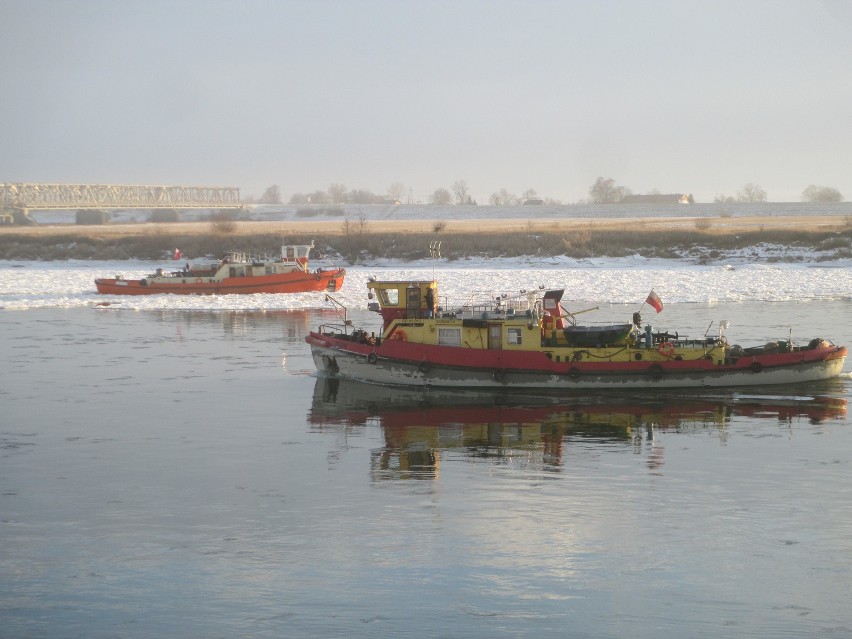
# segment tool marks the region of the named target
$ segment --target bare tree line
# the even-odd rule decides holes
[[[319,190],[309,193],[294,193],[289,199],[289,205],[318,204],[325,205],[360,204],[415,204],[411,189],[401,182],[392,182],[383,196],[366,189],[349,189],[343,184],[333,183],[324,191]],[[598,177],[590,187],[588,200],[581,200],[577,204],[620,204],[635,194],[630,188],[617,184],[613,178]],[[439,187],[426,198],[426,204],[443,205],[475,205],[479,203],[472,197],[467,180],[459,179],[448,188]],[[562,201],[547,197],[540,197],[534,188],[527,189],[519,197],[502,187],[488,198],[488,204],[495,206],[509,206],[527,203],[561,205]],[[713,200],[717,203],[758,203],[767,201],[767,192],[760,185],[750,182],[734,195],[717,195]],[[845,200],[837,188],[811,184],[801,192],[801,200],[805,202],[840,202]],[[276,184],[267,188],[264,193],[256,202],[263,204],[283,204],[281,188]],[[653,190],[645,195],[659,195],[659,191]],[[248,197],[243,200],[250,204],[255,199]]]

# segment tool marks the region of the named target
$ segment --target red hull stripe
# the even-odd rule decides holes
[[[343,271],[324,271],[320,273],[299,274],[295,277],[289,273],[284,275],[229,278],[219,281],[198,283],[194,281],[167,283],[150,282],[146,285],[142,285],[142,280],[122,280],[125,284],[117,284],[115,279],[96,279],[97,292],[104,294],[128,295],[173,294],[223,294],[288,293],[326,290],[331,280],[336,280],[336,290],[342,286],[345,275]]]
[[[699,373],[747,371],[757,362],[765,369],[834,360],[845,357],[847,353],[846,347],[831,346],[809,350],[741,357],[733,364],[718,365],[706,359],[650,362],[555,362],[546,357],[543,352],[487,350],[417,344],[395,340],[384,340],[379,347],[342,340],[312,332],[307,342],[323,346],[327,345],[345,352],[366,356],[373,352],[379,357],[410,364],[418,364],[426,361],[433,365],[472,370],[490,370],[499,369],[508,371],[537,372],[564,374],[574,371],[580,374],[648,374],[652,366],[658,366],[664,371],[672,373]]]

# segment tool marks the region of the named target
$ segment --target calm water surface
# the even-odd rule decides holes
[[[6,370],[0,390],[0,637],[753,637],[852,636],[852,424],[846,408],[852,382],[848,377],[817,386],[700,395],[579,396],[561,399],[391,391],[316,378],[303,335],[331,315],[322,310],[267,312],[137,311],[100,308],[0,311],[0,354]],[[852,302],[717,305],[712,316],[727,315],[749,338],[762,339],[766,323],[836,328],[827,338],[852,344]],[[705,305],[684,305],[678,311],[701,327],[709,313]]]

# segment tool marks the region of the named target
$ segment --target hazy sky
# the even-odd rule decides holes
[[[736,193],[749,181],[764,187],[771,201],[797,201],[808,184],[833,186],[852,201],[852,3],[845,0],[585,1],[431,1],[0,0],[0,69],[3,87],[0,103],[0,181],[240,186],[242,194],[259,196],[268,185],[279,184],[285,197],[339,183],[384,194],[392,181],[408,184],[419,201],[463,178],[481,204],[500,187],[519,195],[528,188],[568,203],[583,199],[597,176],[609,177],[636,192],[690,192],[701,202]]]

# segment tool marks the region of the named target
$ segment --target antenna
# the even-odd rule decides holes
[[[435,260],[441,257],[440,251],[442,242],[440,241],[431,241],[430,244],[430,255],[433,261],[433,282],[435,278]]]

